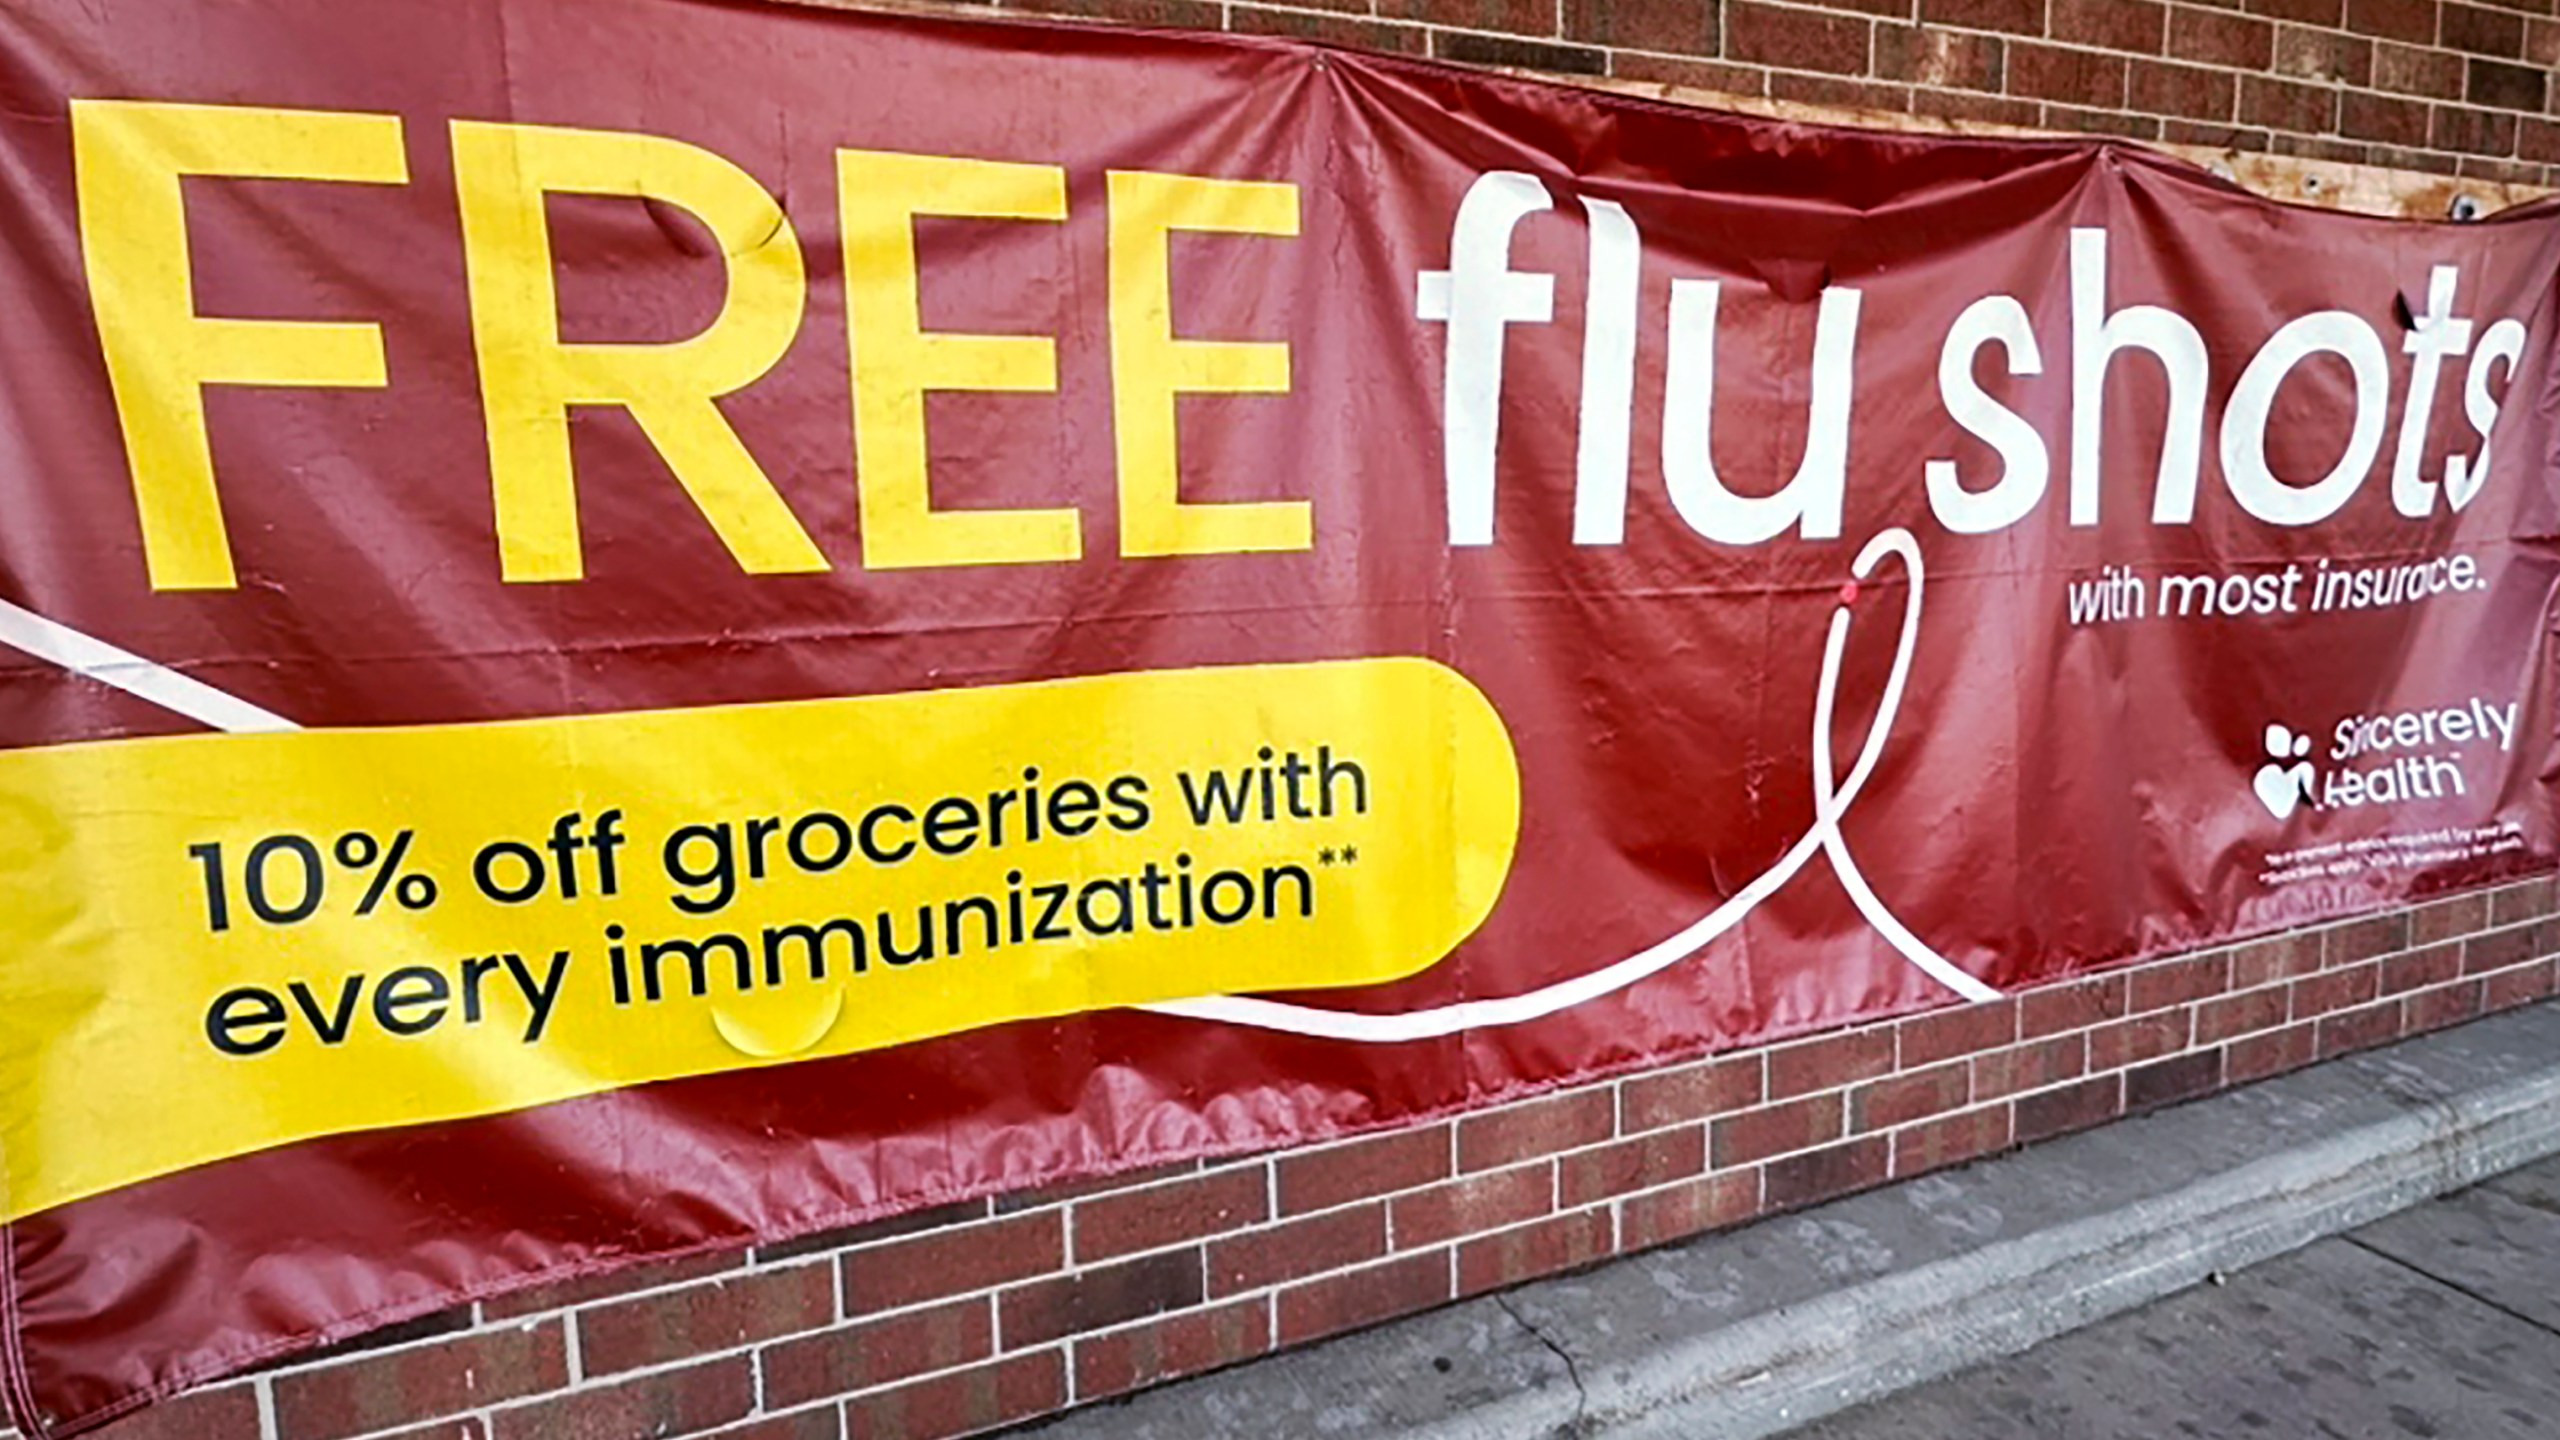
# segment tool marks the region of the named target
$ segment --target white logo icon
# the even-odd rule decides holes
[[[2265,747],[2270,760],[2254,776],[2253,789],[2263,805],[2279,821],[2289,818],[2300,803],[2311,795],[2315,780],[2315,770],[2308,758],[2312,743],[2308,735],[2296,736],[2283,724],[2270,724],[2265,731]]]

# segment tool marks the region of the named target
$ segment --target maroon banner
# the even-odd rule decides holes
[[[1283,42],[660,0],[34,1],[0,22],[0,1068],[9,1408],[31,1435],[72,1435],[173,1390],[374,1326],[552,1278],[1127,1168],[1319,1139],[2552,869],[2553,308],[2560,212],[2430,227],[2274,206],[2187,166],[2110,144],[1912,137],[1778,124]]]

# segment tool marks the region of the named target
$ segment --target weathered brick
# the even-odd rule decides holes
[[[2374,87],[2389,92],[2441,99],[2458,99],[2462,95],[2467,73],[2462,57],[2438,50],[2385,43],[2376,46],[2373,73]]]
[[[2020,41],[2009,45],[2007,86],[2011,94],[2105,109],[2122,109],[2127,97],[2127,60],[2121,56]]]
[[[2403,1006],[2395,999],[2377,1004],[2326,1016],[2319,1021],[2317,1034],[2320,1058],[2324,1059],[2389,1043],[2399,1038]]]
[[[1387,1254],[1387,1204],[1382,1200],[1326,1212],[1240,1235],[1213,1240],[1206,1249],[1210,1297],[1222,1298],[1378,1258]]]
[[[1783,1153],[1815,1147],[1840,1138],[1844,1125],[1843,1100],[1839,1095],[1824,1094],[1715,1119],[1711,1129],[1712,1163],[1719,1169],[1750,1164]]]
[[[1602,1207],[1554,1216],[1516,1229],[1460,1243],[1457,1254],[1459,1296],[1473,1295],[1574,1269],[1605,1258],[1612,1253],[1613,1225],[1609,1211]]]
[[[2129,1070],[2125,1076],[2125,1109],[2130,1113],[2181,1102],[2209,1094],[2221,1087],[2226,1056],[2221,1049],[2208,1049],[2157,1061]]]
[[[1050,1349],[859,1396],[845,1403],[845,1440],[942,1440],[998,1427],[1065,1407],[1067,1394],[1064,1351]]]
[[[2123,1106],[2121,1076],[2112,1074],[2020,1098],[2016,1103],[2014,1127],[2016,1141],[2028,1144],[2094,1126],[2120,1115]]]
[[[1586,46],[1516,40],[1510,38],[1435,30],[1430,37],[1434,57],[1460,63],[1563,74],[1601,75],[1607,73],[1607,52]]]
[[[2403,910],[2330,927],[2323,934],[2323,962],[2325,968],[2334,969],[2356,964],[2408,948],[2409,941],[2409,914]]]
[[[2229,1082],[2236,1085],[2272,1076],[2306,1066],[2318,1058],[2316,1023],[2300,1023],[2284,1029],[2234,1041],[2228,1048],[2226,1075]]]
[[[1430,1184],[1452,1174],[1453,1135],[1446,1122],[1415,1130],[1377,1136],[1308,1153],[1283,1156],[1275,1163],[1278,1210],[1281,1215],[1297,1215]]]
[[[2046,0],[1920,0],[1919,19],[1927,22],[2023,35],[2043,35],[2046,21]]]
[[[2342,24],[2345,0],[2247,0],[2241,7],[2254,14],[2312,25],[2336,27]],[[2207,3],[2227,4],[2229,0],[2207,0]]]
[[[1851,1132],[1862,1133],[1903,1125],[1929,1116],[1963,1108],[1970,1096],[1972,1065],[1961,1059],[1925,1069],[1879,1079],[1854,1089],[1849,1098]]]
[[[1722,1173],[1625,1198],[1620,1205],[1621,1249],[1630,1252],[1663,1244],[1739,1223],[1754,1216],[1759,1208],[1762,1174],[1757,1168]]]
[[[834,1405],[823,1405],[782,1415],[767,1416],[707,1434],[701,1440],[841,1440],[842,1431],[840,1409]]]
[[[2266,151],[2270,142],[2269,132],[2252,127],[2241,127],[2215,122],[2200,122],[2171,119],[2162,121],[2162,140],[2168,143],[2222,150]]]
[[[1924,86],[1996,92],[2002,89],[2005,53],[2003,43],[1996,37],[1935,27],[1879,23],[1875,33],[1875,74],[1880,78]]]
[[[2446,983],[2461,976],[2463,961],[2462,946],[2457,942],[2443,942],[2384,959],[2380,980],[2380,995],[2395,996],[2416,989]]]
[[[2228,952],[2214,952],[2149,966],[2129,975],[2129,1013],[2138,1015],[2221,995],[2231,988],[2231,960]]]
[[[1884,1136],[1874,1136],[1771,1162],[1766,1168],[1763,1186],[1763,1209],[1773,1213],[1813,1204],[1877,1185],[1889,1177],[1891,1144]]]
[[[1065,1216],[1057,1209],[1044,1209],[977,1225],[931,1233],[858,1250],[842,1258],[844,1305],[849,1316],[861,1316],[945,1296],[987,1289],[1061,1269],[1065,1263]]]
[[[477,1415],[448,1418],[425,1425],[374,1436],[369,1440],[489,1440],[489,1430]],[[765,1440],[765,1437],[748,1435],[740,1430],[720,1431],[706,1440]],[[782,1435],[775,1440],[795,1440],[794,1436]],[[830,1412],[825,1418],[831,1426],[835,1417]],[[834,1431],[826,1432],[832,1440]],[[119,1440],[123,1432],[118,1430]]]
[[[594,1377],[661,1364],[826,1325],[835,1318],[835,1283],[832,1264],[814,1260],[785,1269],[718,1278],[675,1290],[612,1303],[579,1313],[579,1345],[584,1374]]]
[[[1088,19],[1109,20],[1161,28],[1219,29],[1224,23],[1224,7],[1204,0],[1012,0],[1019,8]]]
[[[1462,1173],[1495,1168],[1563,1150],[1577,1148],[1611,1138],[1615,1130],[1615,1103],[1608,1087],[1567,1092],[1499,1110],[1465,1117],[1459,1122],[1458,1143],[1459,1168]]]
[[[565,1386],[569,1382],[564,1337],[559,1321],[548,1320],[483,1330],[430,1344],[365,1355],[315,1369],[287,1371],[272,1381],[279,1440],[340,1440],[428,1417],[488,1407]]]
[[[2374,52],[2374,41],[2329,30],[2286,26],[2277,35],[2271,69],[2276,75],[2307,82],[2362,87],[2371,82]]]
[[[2053,38],[2064,42],[2138,54],[2157,55],[2164,50],[2167,27],[2167,7],[2152,0],[2050,0],[2047,33]]]
[[[1419,1252],[1387,1263],[1307,1281],[1280,1291],[1277,1298],[1277,1324],[1280,1343],[1286,1345],[1337,1334],[1442,1304],[1453,1298],[1450,1254],[1445,1250]]]
[[[2324,133],[2334,128],[2339,93],[2330,87],[2294,83],[2255,75],[2242,77],[2238,118],[2244,123],[2311,134]]]
[[[1564,34],[1566,39],[1695,56],[1711,56],[1718,53],[1719,7],[1715,0],[1564,0]]]
[[[2554,881],[2550,876],[2502,887],[2490,893],[2490,925],[2502,926],[2551,915],[2554,908]]]
[[[2094,110],[2049,103],[2040,112],[2040,128],[2058,132],[2111,136],[2146,142],[2159,140],[2165,122],[2147,115],[2125,114],[2110,110]]]
[[[1231,6],[1229,28],[1237,33],[1277,36],[1391,54],[1420,55],[1429,51],[1429,32],[1420,26],[1382,22],[1354,16],[1237,4]]]
[[[2540,64],[2544,67],[2560,63],[2560,20],[2543,20],[2528,14],[2524,21],[2524,60],[2529,64]]]
[[[1733,96],[1764,96],[1770,72],[1760,67],[1621,52],[1612,57],[1613,78]]]
[[[1470,29],[1507,32],[1515,36],[1546,36],[1554,33],[1556,16],[1553,0],[1379,0],[1375,13],[1382,17]],[[1471,62],[1535,69],[1557,68],[1504,58]]]
[[[2542,184],[2544,166],[2529,161],[2464,155],[2459,162],[2459,176],[2468,179],[2482,179],[2501,184]],[[2519,117],[2519,127],[2526,122],[2526,117]]]
[[[2372,1002],[2379,996],[2380,965],[2370,963],[2347,970],[2329,972],[2297,982],[2291,988],[2291,1015],[2297,1020],[2308,1020]]]
[[[1762,1055],[1756,1054],[1684,1066],[1677,1069],[1627,1077],[1621,1084],[1622,1126],[1631,1134],[1689,1122],[1760,1104],[1766,1096]]]
[[[1911,92],[1908,86],[1826,75],[1807,75],[1781,71],[1769,76],[1769,94],[1774,98],[1836,109],[1903,112],[1910,108]]]
[[[2426,904],[2411,913],[2411,944],[2426,945],[2449,939],[2457,939],[2488,927],[2490,897],[2484,892],[2477,891]]]
[[[2492,58],[2520,59],[2524,52],[2524,26],[2522,17],[2511,12],[2449,1],[2442,6],[2438,44],[2449,49]]]
[[[2519,964],[2550,952],[2550,921],[2534,921],[2471,935],[2463,941],[2465,952],[2464,973],[2476,975]]]
[[[2487,977],[2484,990],[2484,1007],[2490,1010],[2500,1010],[2549,998],[2554,992],[2556,979],[2560,979],[2553,962],[2546,960],[2528,966],[2502,971]]]
[[[826,1397],[882,1386],[921,1374],[952,1368],[990,1357],[996,1348],[990,1302],[984,1297],[969,1298],[818,1332],[765,1346],[761,1354],[765,1399],[769,1406],[787,1408]]]
[[[1021,1284],[999,1293],[999,1332],[1004,1349],[1017,1350],[1199,1304],[1205,1297],[1204,1259],[1199,1249],[1162,1253]]]
[[[1074,1258],[1079,1265],[1167,1246],[1260,1223],[1270,1218],[1267,1167],[1255,1165],[1218,1171],[1141,1190],[1099,1196],[1075,1203],[1070,1231]]]
[[[2128,1013],[2129,991],[2125,978],[2120,974],[2084,978],[2043,987],[2026,993],[2021,1000],[2021,1038],[2030,1040],[2092,1026],[2122,1017]]]
[[[2484,1008],[2485,982],[2473,980],[2411,995],[2405,1003],[2405,1020],[2407,1033],[2416,1034],[2466,1022],[2479,1016]]]
[[[1075,1393],[1082,1403],[1168,1381],[1211,1371],[1265,1354],[1270,1349],[1271,1305],[1269,1297],[1259,1297],[1168,1317],[1073,1342]]]
[[[2539,113],[2548,99],[2548,75],[2542,68],[2478,59],[2468,63],[2466,98],[2470,103],[2497,108]]]
[[[2437,37],[2439,0],[2346,0],[2345,27],[2353,32],[2419,44],[2433,43]]]
[[[1655,1187],[1702,1173],[1706,1167],[1706,1131],[1702,1125],[1655,1131],[1600,1148],[1563,1156],[1558,1161],[1557,1186],[1560,1206],[1571,1210],[1628,1192]]]
[[[1979,1108],[1898,1130],[1891,1137],[1893,1147],[1891,1174],[1898,1179],[1958,1164],[2000,1151],[2011,1143],[2013,1106],[2003,1103]]]
[[[2177,1052],[2188,1045],[2192,1029],[2192,1012],[2184,1008],[2137,1017],[2101,1027],[2089,1033],[2089,1063],[2092,1073],[2120,1069]]]
[[[2523,58],[2529,63],[2545,67],[2560,66],[2560,21],[2535,18],[2527,18]]]
[[[2053,1085],[2083,1075],[2087,1069],[2087,1047],[2084,1035],[2070,1034],[2030,1043],[1975,1058],[1972,1095],[1978,1101],[2000,1098]]]
[[[1871,65],[1871,22],[1865,18],[1811,10],[1792,9],[1751,0],[1729,0],[1725,10],[1725,47],[1728,58],[1748,63],[1843,74],[1867,74]]]
[[[2342,95],[2338,129],[2346,136],[2396,145],[2421,146],[2427,143],[2430,123],[2430,107],[2422,101],[2402,99],[2364,92],[2352,92]]]
[[[1551,1164],[1536,1164],[1477,1174],[1446,1184],[1394,1197],[1390,1204],[1390,1223],[1395,1249],[1406,1250],[1442,1244],[1457,1237],[1518,1224],[1552,1211],[1555,1181]]]
[[[2270,987],[2211,1000],[2198,1007],[2195,1023],[2194,1044],[2214,1045],[2238,1036],[2277,1028],[2286,1023],[2290,1013],[2289,994],[2284,987]]]
[[[1970,1056],[2010,1045],[2018,1038],[2018,1001],[2006,998],[1995,1001],[1951,1006],[1911,1017],[1899,1026],[1899,1063],[1905,1068],[1919,1068],[1944,1060]]]
[[[2253,989],[2279,980],[2299,978],[2315,973],[2322,967],[2322,941],[2318,932],[2295,932],[2247,943],[2233,950],[2233,989],[2239,990]]]
[[[1896,1062],[1895,1031],[1890,1027],[1877,1027],[1830,1035],[1773,1048],[1767,1054],[1769,1100],[1782,1101],[1824,1090],[1832,1090],[1891,1072]]]
[[[1964,122],[2031,128],[2040,123],[2042,109],[2035,102],[1995,96],[1921,89],[1914,93],[1913,113]]]
[[[2182,4],[2172,9],[2168,28],[2166,53],[2172,57],[2240,70],[2262,70],[2274,63],[2276,27],[2265,20]]]
[[[745,1417],[755,1406],[755,1384],[750,1359],[744,1355],[733,1355],[695,1365],[653,1372],[611,1385],[578,1389],[495,1412],[493,1440],[628,1440],[635,1436],[676,1436],[711,1430]]]
[[[2515,116],[2462,106],[2440,104],[2435,108],[2429,143],[2439,149],[2489,156],[2504,156],[2514,153],[2517,123]]]
[[[2381,144],[2372,144],[2364,148],[2361,161],[2382,168],[2460,176],[2465,157]]]

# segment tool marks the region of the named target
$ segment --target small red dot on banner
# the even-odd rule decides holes
[[[1853,605],[1857,600],[1859,593],[1859,584],[1853,580],[1843,584],[1839,592],[1839,600],[1842,605]]]

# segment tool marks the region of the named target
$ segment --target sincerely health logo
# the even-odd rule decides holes
[[[2465,756],[2486,750],[2512,751],[2519,705],[2498,705],[2476,696],[2458,705],[2381,714],[2356,714],[2337,721],[2325,754],[2315,761],[2313,736],[2277,722],[2267,726],[2263,738],[2266,761],[2253,775],[2252,788],[2260,803],[2281,823],[2302,807],[2329,810],[2467,795]]]

